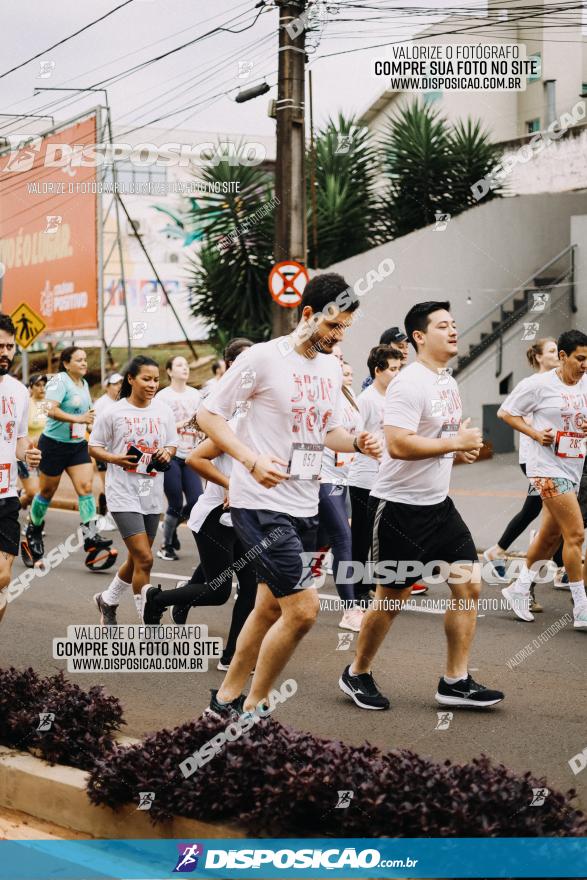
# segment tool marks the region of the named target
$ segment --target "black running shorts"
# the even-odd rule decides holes
[[[407,563],[426,565],[435,561],[452,564],[458,562],[469,563],[478,562],[478,555],[470,532],[451,499],[447,497],[443,502],[432,505],[414,505],[377,499],[372,536],[372,561],[375,566],[393,562],[397,563],[395,569],[399,574],[401,562],[406,573],[408,570]],[[421,579],[421,573],[416,572],[413,576],[405,575],[396,579],[384,577],[382,586],[403,590]],[[374,581],[379,584],[382,580],[377,578],[377,568],[375,568]]]
[[[47,476],[60,476],[66,469],[74,466],[89,463],[93,460],[89,456],[87,439],[76,442],[68,442],[58,441],[41,433],[37,447],[42,451],[42,458],[38,469]]]
[[[0,550],[13,556],[17,556],[19,552],[20,536],[19,514],[21,509],[19,499],[15,497],[11,497],[6,499],[0,499]]]

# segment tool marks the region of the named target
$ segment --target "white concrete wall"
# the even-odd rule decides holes
[[[481,316],[570,243],[570,220],[573,215],[587,214],[587,192],[524,196],[490,201],[451,220],[443,233],[428,227],[334,265],[330,269],[342,273],[351,285],[377,267],[385,257],[395,262],[395,271],[365,294],[361,301],[361,317],[357,318],[343,345],[344,354],[355,370],[357,391],[366,372],[366,360],[370,348],[377,343],[382,330],[394,325],[402,326],[405,315],[414,303],[424,300],[449,300],[461,334]],[[497,393],[498,381],[494,376],[494,354],[482,375],[476,370],[473,379],[468,379],[466,370],[461,377],[469,414],[480,421],[482,403],[502,401]],[[528,345],[520,344],[507,349],[501,378],[513,371],[516,379],[528,373],[524,352]],[[540,335],[556,335],[568,326],[569,318],[560,310],[545,318]],[[577,289],[577,299],[587,298],[587,232],[582,238],[583,274]],[[576,315],[573,326],[581,326]],[[584,229],[577,225],[576,235]],[[514,332],[521,334],[522,326]]]

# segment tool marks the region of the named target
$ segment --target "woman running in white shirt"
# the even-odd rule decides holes
[[[175,356],[167,359],[166,370],[171,383],[157,394],[158,399],[165,401],[174,412],[179,440],[178,447],[169,467],[164,476],[164,490],[169,504],[163,522],[163,545],[157,552],[158,557],[167,561],[175,561],[179,558],[176,553],[180,546],[177,536],[177,528],[180,522],[188,517],[191,510],[203,491],[200,477],[193,469],[186,466],[186,458],[203,437],[196,429],[189,427],[190,421],[199,407],[202,397],[199,391],[187,384],[189,377],[189,364],[184,356]]]
[[[587,600],[584,583],[585,573],[582,569],[583,520],[577,496],[583,469],[587,431],[587,335],[576,329],[562,334],[558,341],[559,365],[557,369],[530,378],[519,385],[504,402],[498,414],[507,424],[531,438],[527,461],[527,476],[542,498],[544,509],[540,530],[529,548],[525,564],[517,580],[501,591],[509,606],[521,620],[530,621],[534,619],[530,609],[530,585],[533,579],[532,566],[544,560],[550,560],[563,537],[563,557],[574,607],[574,628],[587,628]],[[529,416],[533,422],[530,426],[526,420]]]
[[[174,414],[165,402],[154,399],[159,383],[159,366],[152,358],[137,355],[125,368],[119,400],[97,418],[88,443],[92,457],[109,465],[106,474],[106,495],[108,507],[128,550],[127,559],[119,569],[107,590],[94,596],[103,625],[116,625],[116,611],[122,594],[132,587],[139,618],[143,619],[143,606],[151,586],[149,582],[153,559],[151,548],[157,531],[160,515],[164,505],[163,492],[163,474],[176,450],[178,440]]]

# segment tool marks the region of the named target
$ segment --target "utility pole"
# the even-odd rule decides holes
[[[291,259],[306,265],[307,246],[306,235],[305,125],[304,109],[305,89],[305,15],[307,0],[276,0],[279,10],[279,37],[278,92],[276,107],[276,164],[275,183],[276,195],[280,202],[277,206],[274,255],[275,263]],[[289,334],[297,323],[297,309],[287,309],[273,302],[272,329],[273,337]]]

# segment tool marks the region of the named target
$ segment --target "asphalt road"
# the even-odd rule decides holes
[[[568,760],[587,747],[585,665],[587,634],[566,625],[516,666],[510,660],[571,609],[569,594],[545,585],[538,589],[544,610],[531,625],[518,622],[506,611],[489,609],[480,615],[470,669],[477,680],[506,692],[506,700],[496,709],[480,712],[456,710],[448,728],[440,731],[434,698],[438,677],[443,672],[444,639],[441,613],[428,607],[402,613],[381,651],[374,672],[379,685],[392,701],[391,712],[362,712],[340,692],[336,684],[342,668],[350,661],[351,651],[338,650],[340,612],[324,610],[283,675],[297,680],[298,693],[275,712],[279,720],[321,735],[357,744],[367,740],[383,748],[408,748],[438,760],[466,761],[482,753],[520,772],[530,770],[558,790],[578,789],[583,808],[587,807],[587,769],[574,776]],[[109,582],[111,573],[92,574],[83,567],[83,552],[76,552],[45,577],[33,580],[30,588],[9,606],[0,631],[0,666],[32,667],[43,675],[65,668],[65,661],[52,659],[52,638],[65,635],[67,624],[96,624],[99,619],[91,597]],[[223,674],[212,668],[207,672],[69,674],[83,687],[99,683],[123,701],[128,735],[140,737],[159,728],[173,726],[200,714],[208,699],[209,688],[219,685]],[[458,468],[455,502],[474,527],[473,518],[486,531],[500,520],[499,511],[504,505],[499,479],[492,478],[492,494],[479,501],[465,487],[470,475]],[[189,575],[196,560],[195,545],[186,527],[180,528],[181,558],[175,564],[156,559],[152,581],[171,588],[179,577]],[[232,603],[220,608],[192,611],[188,622],[208,625],[210,635],[226,637]],[[51,548],[78,527],[77,513],[55,510],[48,516],[46,547]],[[119,623],[136,623],[138,618],[129,596],[120,604]],[[509,491],[524,490],[523,480],[518,480],[513,490],[509,461],[501,479]],[[432,587],[426,599],[449,597],[446,586]],[[500,600],[500,588],[487,586],[483,598]],[[500,522],[520,505],[514,493]],[[335,596],[330,578],[319,593]],[[476,477],[478,491],[483,492],[482,471]],[[115,531],[115,544],[122,554],[123,544]],[[15,575],[24,570],[20,560],[15,562]]]

